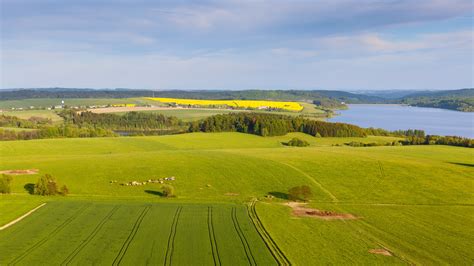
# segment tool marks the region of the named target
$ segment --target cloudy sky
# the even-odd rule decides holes
[[[221,1],[65,0],[1,0],[1,88],[60,87],[174,89],[441,89],[473,88],[473,3],[469,0],[325,0]]]

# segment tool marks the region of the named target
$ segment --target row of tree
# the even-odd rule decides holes
[[[296,117],[280,115],[257,113],[232,113],[228,114],[222,114],[216,115],[191,123],[189,130],[191,132],[239,132],[259,135],[262,136],[277,136],[284,135],[290,132],[301,132],[320,137],[362,137],[366,136],[365,130],[357,126],[343,123],[332,123],[312,120]]]
[[[424,137],[417,137],[415,136],[406,138],[405,140],[401,142],[404,145],[442,145],[457,146],[473,148],[474,146],[474,139],[466,138],[455,136],[444,136],[432,135],[428,135]]]
[[[96,128],[88,126],[86,127],[79,127],[74,125],[68,124],[63,125],[43,127],[39,129],[33,130],[12,130],[4,129],[0,128],[0,140],[29,140],[33,139],[56,138],[78,138],[101,137],[108,137],[117,136],[114,132],[108,129],[100,128]]]
[[[27,189],[30,194],[40,195],[44,196],[55,195],[61,195],[65,196],[70,193],[68,188],[65,184],[59,188],[57,182],[55,178],[49,174],[45,174],[39,178],[36,184],[29,184],[25,185],[25,189]],[[0,180],[0,194],[7,194],[11,193],[11,183],[13,179],[10,175],[3,174]]]
[[[77,127],[92,126],[98,128],[105,128],[115,130],[128,130],[132,129],[137,130],[160,129],[180,126],[184,123],[174,116],[165,116],[161,114],[144,112],[128,112],[122,115],[104,113],[100,114],[88,111],[84,112],[76,112],[73,110],[65,110],[59,114],[64,118],[65,123],[69,123],[79,126]]]

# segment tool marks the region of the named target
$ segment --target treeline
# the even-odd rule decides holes
[[[65,123],[70,123],[80,127],[90,126],[96,128],[104,128],[114,130],[144,130],[165,129],[174,128],[179,126],[183,126],[183,122],[177,118],[172,116],[165,116],[161,114],[142,112],[128,112],[122,115],[102,113],[103,114],[93,113],[88,111],[86,112],[76,112],[72,110],[66,110],[60,113],[60,116],[64,118]]]
[[[466,89],[447,91],[438,91],[422,92],[411,94],[400,99],[399,103],[407,104],[413,106],[438,108],[455,110],[459,111],[470,112],[474,112],[474,89]]]
[[[106,129],[102,128],[86,127],[78,127],[74,125],[60,125],[58,126],[49,126],[34,130],[11,130],[0,128],[0,140],[28,140],[35,139],[58,138],[79,138],[102,137],[110,137],[117,136],[113,131]]]
[[[32,117],[28,119],[21,119],[15,116],[1,115],[0,116],[0,127],[5,127],[26,128],[37,128],[43,126],[52,124],[52,120],[47,118],[36,117]]]
[[[282,115],[267,114],[259,113],[231,113],[229,114],[215,115],[196,122],[190,123],[189,132],[237,132],[253,134],[263,136],[277,136],[284,135],[290,132],[301,132],[320,137],[366,137],[366,131],[358,126],[342,123],[332,123],[320,121],[316,121],[302,118]]]
[[[474,139],[464,138],[463,137],[451,136],[428,135],[421,137],[413,136],[409,137],[404,140],[398,140],[390,142],[384,143],[366,143],[353,141],[345,144],[345,145],[355,147],[363,147],[386,146],[391,146],[414,145],[444,145],[474,148]]]
[[[366,128],[365,130],[367,134],[367,135],[380,136],[387,136],[408,137],[419,137],[423,138],[426,135],[424,130],[413,129],[403,130],[399,130],[391,131],[379,128],[374,128],[370,127],[372,128]]]
[[[432,135],[428,135],[424,137],[415,137],[417,136],[410,137],[403,141],[402,142],[403,145],[443,145],[456,146],[467,147],[474,148],[474,139],[466,138],[455,136],[444,136]]]

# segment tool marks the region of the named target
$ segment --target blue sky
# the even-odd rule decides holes
[[[163,89],[343,89],[347,90],[388,89],[452,89],[473,87],[473,12],[473,3],[469,0],[383,0],[243,1],[163,1],[121,0],[112,1],[88,0],[1,0],[1,88],[62,87]]]

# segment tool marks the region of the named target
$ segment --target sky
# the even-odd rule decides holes
[[[453,89],[473,87],[474,37],[473,22],[474,6],[472,0],[287,0],[190,1],[98,0],[0,0],[0,41],[0,88],[35,88],[42,87],[168,89],[190,90],[195,89],[318,89],[373,90],[420,89],[424,90]]]

